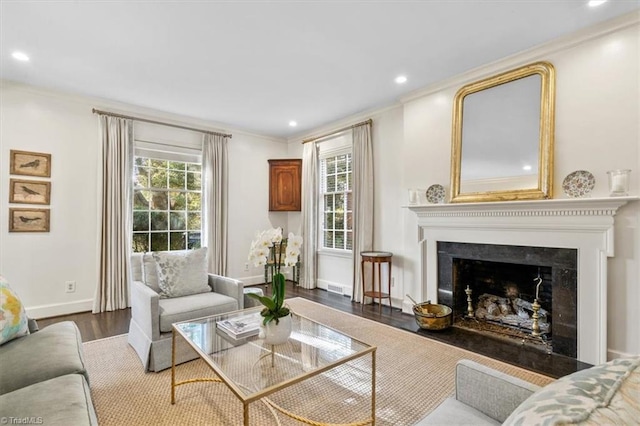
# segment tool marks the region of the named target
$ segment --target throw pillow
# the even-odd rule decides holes
[[[160,289],[156,262],[151,253],[145,253],[142,258],[143,272],[143,282],[157,293],[161,293],[161,289]]]
[[[569,425],[634,424],[640,416],[640,409],[637,398],[640,393],[640,357],[633,358],[621,358],[568,375],[542,388],[522,403],[506,420],[502,425],[522,425],[533,424],[556,425]]]
[[[24,306],[14,291],[13,291],[4,277],[0,276],[0,345],[1,345],[15,338],[29,334],[28,320]]]
[[[207,248],[201,248],[194,250],[159,252],[153,252],[152,255],[157,265],[158,281],[161,298],[169,298],[201,293],[210,292],[212,288],[208,286],[207,263]]]

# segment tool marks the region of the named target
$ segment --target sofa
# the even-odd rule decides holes
[[[75,323],[70,321],[53,324],[38,331],[35,320],[29,320],[29,333],[12,339],[0,345],[0,419],[3,423],[12,424],[24,423],[54,425],[98,425],[89,386],[89,377],[84,363],[81,335]]]
[[[244,284],[238,280],[206,272],[206,248],[192,250],[146,253],[134,253],[131,257],[131,318],[127,342],[133,347],[146,370],[157,372],[171,367],[172,357],[172,323],[239,310],[244,308]],[[198,354],[181,339],[177,339],[176,363],[181,363],[197,358]],[[171,286],[171,279],[175,285]]]
[[[585,425],[623,425],[640,424],[640,361],[640,357],[618,359],[565,376],[545,386],[540,387],[468,360],[461,360],[456,364],[455,396],[447,399],[416,425],[527,425],[531,424],[558,425],[576,424]]]

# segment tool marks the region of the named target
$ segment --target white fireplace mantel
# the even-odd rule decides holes
[[[497,202],[437,204],[406,206],[418,216],[418,240],[421,251],[422,300],[437,300],[437,241],[485,244],[494,244],[578,249],[578,360],[597,365],[607,360],[606,312],[607,300],[607,257],[614,257],[614,217],[618,209],[629,202],[637,201],[640,197],[622,197],[592,198]]]

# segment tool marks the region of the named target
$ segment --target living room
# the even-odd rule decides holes
[[[551,62],[556,69],[555,148],[553,166],[553,200],[569,199],[562,191],[563,178],[577,170],[588,170],[597,179],[590,198],[608,198],[607,170],[631,169],[629,195],[638,195],[640,178],[638,70],[639,32],[638,6],[632,2],[618,2],[619,12],[588,27],[478,63],[454,75],[442,75],[432,83],[406,91],[401,88],[391,102],[329,118],[314,127],[274,133],[253,131],[251,125],[228,125],[222,117],[207,120],[189,115],[189,99],[179,100],[185,109],[170,113],[163,108],[143,107],[132,98],[111,99],[107,91],[92,95],[82,94],[73,83],[75,76],[65,76],[67,82],[52,89],[45,83],[33,84],[40,59],[34,59],[7,79],[8,55],[19,46],[8,46],[3,35],[0,155],[4,173],[0,174],[0,187],[9,188],[10,149],[51,154],[51,174],[50,231],[43,233],[21,233],[0,229],[0,270],[24,302],[28,314],[36,319],[89,311],[93,306],[99,272],[99,233],[101,228],[98,196],[100,147],[97,116],[91,112],[93,108],[160,121],[233,134],[229,142],[228,249],[226,274],[249,285],[263,282],[263,267],[245,266],[250,244],[256,231],[277,226],[300,235],[302,227],[301,212],[268,212],[269,159],[302,158],[303,140],[371,119],[375,181],[374,194],[373,249],[393,252],[391,303],[410,315],[412,303],[405,294],[421,302],[431,296],[425,282],[419,218],[408,206],[408,189],[420,188],[420,204],[427,203],[423,192],[432,184],[441,184],[450,192],[452,111],[455,94],[465,84],[540,60]],[[636,199],[615,211],[615,226],[608,236],[614,247],[604,255],[606,291],[597,309],[605,313],[606,360],[640,354],[639,305],[640,256],[640,206]],[[320,254],[318,266],[317,287],[326,290],[329,286],[341,288],[346,298],[352,294],[353,268],[352,256]],[[197,132],[135,121],[135,140],[181,144],[193,148],[200,147],[202,134]],[[144,57],[132,63],[148,76],[171,60],[164,56],[155,62]],[[9,223],[9,196],[1,197],[0,223]],[[290,116],[281,119],[286,123],[295,118],[302,128],[304,117],[297,116],[294,109]],[[112,75],[120,89],[125,92],[131,83]],[[10,6],[3,4],[3,28],[10,17]],[[75,292],[66,292],[66,282],[75,282]],[[163,82],[154,90],[161,92],[173,82]],[[244,98],[250,104],[256,94],[250,93]]]

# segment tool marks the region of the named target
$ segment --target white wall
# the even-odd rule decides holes
[[[567,198],[562,191],[562,180],[572,171],[582,169],[592,171],[597,181],[592,197],[608,196],[606,170],[628,168],[633,170],[629,193],[637,196],[640,192],[640,51],[638,18],[625,18],[502,60],[420,91],[403,100],[403,107],[351,117],[313,131],[310,135],[319,134],[371,117],[374,121],[375,195],[375,225],[374,249],[393,251],[394,305],[407,293],[416,299],[421,300],[420,253],[416,215],[401,206],[408,204],[408,188],[422,189],[420,202],[425,203],[424,190],[437,182],[450,189],[451,127],[453,100],[456,91],[464,84],[538,60],[548,60],[556,67],[556,110],[554,198]],[[640,312],[637,308],[640,304],[640,202],[636,201],[622,208],[616,217],[615,257],[608,259],[608,337],[609,357],[640,353]],[[300,142],[290,139],[290,152]]]
[[[96,170],[99,159],[98,121],[91,108],[107,109],[212,129],[220,129],[219,125],[137,107],[39,89],[2,81],[0,105],[0,224],[0,270],[24,301],[30,315],[40,317],[91,310],[98,274],[98,201],[96,195],[98,180]],[[283,141],[231,130],[233,136],[229,144],[230,170],[228,275],[250,282],[262,278],[261,267],[244,271],[250,242],[255,231],[275,226],[287,227],[287,214],[268,212],[268,159],[286,157],[287,145]],[[51,233],[8,233],[8,221],[9,153],[11,149],[52,153]],[[201,137],[199,133],[161,126],[136,123],[135,138],[168,142],[185,142],[196,147]],[[64,281],[77,281],[76,293],[65,293]]]
[[[0,271],[8,280],[28,308],[41,307],[44,311],[57,313],[53,306],[64,306],[64,311],[75,312],[90,309],[95,289],[98,260],[96,246],[98,228],[96,192],[97,188],[98,130],[96,118],[86,104],[44,93],[38,93],[3,84],[0,108],[0,159],[1,163],[0,184]],[[9,155],[10,149],[52,153],[50,233],[8,233],[8,219]],[[65,293],[64,281],[76,281],[76,293]],[[29,207],[29,205],[11,205],[11,207]],[[49,206],[30,205],[37,208]]]

